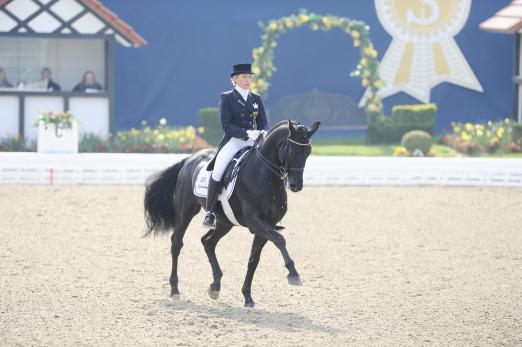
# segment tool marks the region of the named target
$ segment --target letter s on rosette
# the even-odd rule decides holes
[[[431,88],[443,82],[447,82],[477,91],[482,92],[481,86],[454,39],[467,22],[471,5],[471,0],[375,0],[376,9],[380,22],[388,33],[394,38],[381,63],[379,72],[384,84],[380,91],[381,97],[386,97],[402,91],[425,103],[429,103]]]

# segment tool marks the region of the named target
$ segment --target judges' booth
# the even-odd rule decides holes
[[[89,133],[106,134],[113,130],[114,118],[114,46],[116,42],[128,47],[142,47],[147,42],[97,0],[0,0],[0,138],[20,134],[27,139],[35,139],[37,130],[32,125],[41,112],[55,112],[70,111],[80,122],[80,133]],[[87,71],[91,72],[101,87],[74,90]],[[43,78],[50,74],[54,84]]]

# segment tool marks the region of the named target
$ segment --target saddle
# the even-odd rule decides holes
[[[228,200],[232,194],[238,174],[249,156],[253,151],[253,147],[248,146],[239,151],[234,157],[228,165],[226,169],[221,182],[222,190],[219,195],[218,200],[222,201],[224,200]],[[195,196],[207,198],[208,184],[212,172],[205,169],[207,163],[201,163],[197,177],[194,186],[194,194]]]
[[[249,156],[253,151],[253,147],[248,146],[244,148],[237,153],[228,165],[223,176],[221,183],[221,190],[219,194],[218,199],[221,203],[224,213],[230,222],[235,225],[240,225],[240,224],[235,217],[228,200],[233,193],[238,174]],[[205,198],[207,197],[208,185],[212,171],[207,171],[206,168],[207,163],[203,161],[200,165],[193,191],[194,195]]]

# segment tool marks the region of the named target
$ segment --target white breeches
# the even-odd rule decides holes
[[[212,179],[217,182],[221,181],[221,180],[228,165],[236,153],[246,146],[252,146],[255,142],[249,138],[247,141],[233,137],[222,147],[217,156],[214,164],[214,168],[212,174]]]

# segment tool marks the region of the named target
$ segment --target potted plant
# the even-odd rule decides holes
[[[34,121],[34,126],[38,128],[37,145],[37,151],[40,153],[78,153],[78,145],[79,141],[78,130],[78,122],[69,111],[55,113],[51,112],[41,112],[38,118]]]

